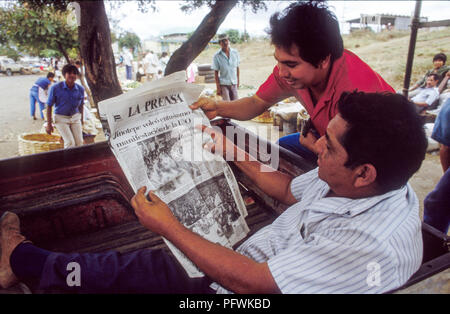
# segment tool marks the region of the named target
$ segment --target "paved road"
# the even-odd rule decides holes
[[[0,138],[0,159],[8,158],[18,156],[18,143],[17,139],[18,135],[27,132],[39,132],[43,124],[43,120],[32,120],[30,116],[29,94],[29,90],[40,75],[20,75],[16,74],[10,77],[4,75],[0,75],[0,123],[1,127]]]

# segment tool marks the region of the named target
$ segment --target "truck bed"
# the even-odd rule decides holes
[[[38,246],[49,250],[63,252],[100,252],[115,250],[123,253],[145,248],[161,248],[168,249],[160,237],[142,226],[138,221],[129,202],[134,193],[106,142],[74,148],[8,159],[0,161],[0,215],[5,211],[12,211],[18,214],[21,220],[21,227],[25,236]],[[271,223],[285,207],[261,191],[234,165],[230,164],[239,184],[244,200],[249,200],[247,204],[248,216],[246,220],[251,231],[249,236],[264,226]],[[450,267],[449,238],[438,231],[424,224],[423,228],[424,244],[424,257],[422,267],[403,287],[392,292],[401,292],[407,287],[412,287],[438,273],[444,273]],[[297,176],[316,167],[297,155],[280,148],[279,170]],[[275,146],[251,134],[246,134],[245,149],[255,157],[264,160]],[[252,136],[265,148],[265,157],[261,151],[251,151],[248,144]],[[28,290],[19,284],[10,289],[0,291],[0,293],[22,293]],[[224,128],[228,125],[234,125],[227,120],[221,119],[213,123]],[[240,133],[247,131],[234,124]]]

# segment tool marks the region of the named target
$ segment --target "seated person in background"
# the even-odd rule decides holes
[[[151,192],[147,196],[145,187],[139,189],[131,203],[140,222],[149,229],[163,236],[179,249],[207,275],[201,278],[189,278],[173,259],[162,250],[139,250],[125,254],[114,252],[94,253],[55,253],[41,249],[26,241],[20,233],[19,217],[7,211],[0,220],[1,234],[0,286],[8,287],[19,279],[37,290],[54,289],[85,293],[224,293],[228,290],[238,293],[380,293],[402,286],[421,265],[423,248],[418,198],[407,181],[420,167],[426,153],[427,141],[421,120],[410,103],[403,95],[355,93],[343,93],[338,103],[339,113],[329,123],[325,134],[316,142],[318,153],[318,168],[295,178],[253,160],[224,136],[210,128],[201,127],[215,139],[205,147],[225,156],[246,156],[245,161],[233,161],[259,188],[270,196],[290,206],[271,224],[259,230],[234,251],[206,240],[185,227],[178,221],[167,205]],[[82,270],[79,286],[67,286],[67,264],[77,262]],[[375,281],[370,280],[371,264],[379,268],[379,276]]]
[[[439,75],[435,74],[430,74],[427,78],[426,82],[426,86],[419,89],[419,93],[413,97],[409,97],[412,102],[416,105],[416,109],[419,114],[424,111],[436,101],[439,97],[439,92],[437,87],[439,80]]]
[[[434,190],[428,194],[424,201],[424,221],[442,232],[447,234],[450,223],[450,99],[448,99],[443,105],[436,119],[433,131],[431,137],[435,140],[440,143],[440,159],[444,174]]]
[[[439,76],[439,80],[437,84],[439,84],[442,79],[443,79],[445,75],[450,69],[450,67],[445,65],[447,58],[445,54],[443,53],[438,53],[440,54],[436,54],[433,58],[433,69],[427,71],[423,78],[414,85],[409,91],[409,97],[413,97],[419,93],[419,90],[417,90],[419,87],[424,88],[426,87],[426,81],[430,74],[438,74]]]
[[[450,96],[450,79],[449,81],[450,75],[450,71],[448,71],[438,87],[438,90],[440,94],[440,99],[439,101],[441,105],[445,103],[448,98],[449,100]]]

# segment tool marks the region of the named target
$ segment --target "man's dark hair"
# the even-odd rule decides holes
[[[433,57],[433,62],[437,60],[442,60],[445,65],[447,58],[445,54],[443,53],[439,53],[437,54]]]
[[[415,106],[402,95],[390,93],[364,93],[356,91],[352,93],[347,92],[343,93],[338,103],[339,114],[348,123],[348,129],[340,140],[348,155],[348,159],[345,166],[352,169],[367,162],[375,167],[377,174],[376,181],[380,192],[384,193],[401,187],[407,183],[409,179],[420,167],[425,155],[428,142],[425,133],[423,125],[419,116],[416,112]]]
[[[65,76],[65,74],[68,73],[73,73],[77,75],[79,75],[79,73],[78,69],[75,65],[71,64],[66,64],[62,69],[62,74],[64,78]]]
[[[46,77],[49,79],[55,77],[55,74],[53,72],[49,72]]]
[[[316,67],[330,54],[331,62],[341,57],[343,53],[343,41],[341,36],[338,22],[335,15],[329,10],[325,3],[317,1],[312,2],[301,2],[292,4],[285,9],[282,13],[278,12],[273,15],[270,19],[270,29],[268,32],[271,36],[271,42],[276,46],[284,49],[290,51],[292,44],[296,45],[299,51],[299,55],[302,59]]]
[[[432,78],[436,81],[440,81],[441,77],[439,74],[435,73],[432,73],[427,76],[429,77],[434,77]]]

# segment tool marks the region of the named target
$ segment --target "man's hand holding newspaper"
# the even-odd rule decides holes
[[[146,187],[142,187],[131,200],[131,204],[141,224],[150,230],[162,236],[166,236],[166,232],[172,228],[175,225],[179,224],[179,222],[165,203],[151,191],[145,196]]]
[[[245,219],[247,212],[238,185],[230,168],[222,157],[221,152],[231,161],[234,155],[227,156],[229,152],[233,153],[233,146],[216,127],[211,127],[208,119],[201,110],[193,110],[189,106],[199,98],[203,86],[185,83],[185,71],[181,71],[155,81],[145,83],[140,87],[118,96],[99,103],[99,110],[103,125],[109,135],[109,144],[136,195],[132,200],[132,204],[141,223],[148,228],[164,237],[166,243],[191,277],[198,277],[204,274],[179,250],[170,241],[182,246],[183,242],[173,229],[194,239],[203,248],[202,237],[212,244],[230,248],[245,237],[249,231]],[[152,191],[148,200],[145,196],[145,191]],[[195,125],[205,125],[204,132]],[[190,248],[183,247],[192,253]]]

